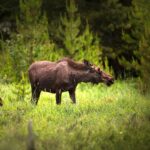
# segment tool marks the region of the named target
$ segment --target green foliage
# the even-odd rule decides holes
[[[3,77],[8,73],[11,74],[13,68],[9,72],[10,64],[17,67],[18,71],[15,74],[21,78],[20,69],[24,70],[32,61],[42,59],[56,60],[63,56],[70,56],[76,59],[83,59],[83,57],[88,58],[94,62],[98,62],[97,57],[102,60],[104,67],[107,62],[109,67],[113,69],[116,77],[122,74],[126,75],[128,73],[136,72],[135,67],[131,65],[133,61],[139,61],[140,57],[134,53],[139,50],[139,42],[144,34],[144,25],[149,19],[149,11],[150,5],[148,0],[104,0],[106,1],[98,0],[93,1],[87,0],[66,0],[68,1],[61,0],[51,1],[47,0],[41,1],[43,0],[9,0],[5,4],[5,0],[1,0],[0,5],[0,16],[2,16],[0,26],[1,38],[5,39],[9,39],[10,36],[6,34],[6,30],[17,30],[18,35],[16,34],[11,35],[11,40],[9,41],[12,51],[9,47],[2,48],[0,44],[0,49],[4,49],[7,54],[11,51],[11,58],[16,60],[16,62],[7,61],[4,65],[9,67],[3,67],[5,60],[10,57],[3,59],[4,55],[1,55],[1,66],[6,69],[2,70]],[[10,23],[14,20],[17,12],[17,17],[16,22],[17,28]],[[25,56],[23,60],[18,60],[20,54]],[[49,38],[49,35],[55,41],[55,45]],[[21,64],[19,68],[16,63],[17,61]],[[8,20],[8,23],[4,24],[5,20]],[[41,4],[43,12],[41,14]],[[20,39],[15,36],[21,36]],[[85,20],[89,20],[87,24]],[[99,47],[103,47],[102,51]],[[49,31],[47,28],[48,25]],[[86,31],[89,30],[89,33]],[[14,55],[18,54],[18,56]]]
[[[5,13],[5,9],[13,15],[10,16],[16,16],[15,14],[18,11],[16,21],[15,33],[11,33],[11,36],[7,35],[3,37],[2,31],[7,28],[1,24],[0,25],[1,38],[10,40],[0,42],[0,47],[1,51],[0,55],[1,79],[7,82],[13,80],[21,80],[21,72],[26,72],[29,65],[34,61],[43,59],[52,60],[57,60],[65,56],[69,56],[77,60],[87,59],[98,65],[101,60],[103,67],[107,66],[113,70],[116,77],[120,76],[124,77],[132,75],[137,76],[140,69],[142,74],[148,76],[148,73],[141,70],[148,70],[137,67],[138,71],[135,68],[140,61],[146,61],[146,58],[141,58],[141,54],[147,53],[146,49],[141,51],[144,44],[147,40],[148,35],[145,35],[145,28],[149,28],[149,25],[143,25],[149,23],[149,11],[150,5],[149,1],[143,0],[134,0],[125,2],[124,0],[117,0],[95,1],[81,0],[83,1],[69,0],[65,1],[61,0],[52,1],[44,0],[20,0],[17,6],[17,1],[8,0],[8,3],[0,2],[0,14]],[[14,2],[15,7],[10,7]],[[11,24],[8,23],[8,28]],[[41,6],[43,11],[41,13]],[[47,9],[46,14],[44,11]],[[141,79],[144,80],[145,76]],[[54,43],[51,39],[55,41]],[[19,9],[17,9],[19,5]]]
[[[128,23],[125,29],[123,30],[122,35],[122,39],[125,44],[122,46],[123,50],[122,52],[123,54],[119,61],[120,61],[120,65],[121,64],[128,70],[133,70],[135,67],[135,65],[133,65],[133,62],[139,63],[140,57],[134,53],[139,49],[139,43],[141,36],[142,35],[144,30],[143,21],[141,15],[141,10],[140,10],[136,0],[134,0],[132,6],[132,8],[128,14]]]
[[[140,94],[137,88],[136,81],[131,80],[124,82],[116,81],[116,83],[109,88],[105,86],[101,85],[94,86],[90,84],[82,84],[77,87],[77,105],[72,105],[68,94],[64,93],[61,106],[56,106],[55,101],[55,95],[42,92],[38,105],[37,107],[31,105],[28,99],[24,99],[28,103],[23,103],[12,94],[12,89],[14,89],[14,85],[10,84],[0,84],[0,95],[3,95],[4,105],[0,109],[0,149],[8,149],[23,150],[27,149],[27,143],[28,139],[27,127],[30,119],[32,121],[32,125],[35,144],[35,148],[39,150],[48,149],[56,150],[77,149],[98,150],[96,149],[119,150],[121,149],[126,150],[148,150],[150,146],[150,125],[149,127],[150,105],[149,96],[147,97]],[[10,97],[14,101],[9,101]]]
[[[50,59],[50,58],[52,54],[51,54],[54,48],[54,44],[49,40],[48,27],[48,23],[47,18],[45,14],[43,16],[41,13],[41,7],[42,1],[40,0],[35,1],[35,0],[30,1],[30,0],[28,1],[20,1],[20,7],[21,13],[19,17],[18,16],[17,27],[18,31],[23,37],[24,46],[28,54],[27,56],[28,60],[28,64],[32,63],[35,59],[41,59],[43,56],[44,58],[42,59]]]
[[[138,47],[132,48],[134,52],[134,54],[139,61],[136,61],[138,60],[133,58],[132,64],[126,61],[125,65],[126,63],[127,65],[125,66],[132,67],[133,67],[140,71],[141,76],[141,80],[139,80],[139,84],[142,92],[149,92],[150,88],[150,82],[149,78],[150,74],[150,69],[149,65],[150,59],[150,44],[149,40],[150,36],[150,29],[149,31],[150,24],[150,20],[149,22],[150,16],[149,11],[150,3],[145,1],[145,0],[140,1],[138,0],[134,0],[133,3],[134,9],[132,12],[133,17],[131,18],[133,19],[132,22],[134,26],[136,26],[137,27],[133,30],[132,31],[133,34],[130,35],[132,35],[132,39],[129,38],[131,37],[125,36],[124,35],[125,40],[135,45],[138,43]],[[128,53],[131,54],[131,53],[132,52]],[[138,27],[137,25],[138,23]]]
[[[66,1],[66,9],[67,13],[63,16],[61,14],[60,19],[60,24],[58,30],[58,35],[64,46],[66,54],[72,56],[76,53],[75,52],[79,50],[80,48],[80,42],[78,45],[79,39],[79,35],[81,23],[81,20],[79,14],[77,14],[77,12],[78,10],[74,0],[68,0],[70,1]]]
[[[141,64],[139,67],[139,68],[141,72],[143,84],[142,83],[143,89],[143,90],[149,92],[150,90],[150,78],[149,80],[150,74],[150,40],[149,42],[150,36],[150,23],[149,21],[146,25],[145,23],[145,30],[144,35],[143,35],[139,44],[139,50],[138,55],[140,56]]]
[[[82,31],[81,28],[81,21],[80,16],[78,13],[78,9],[76,5],[74,0],[69,0],[71,1],[66,1],[66,13],[63,17],[61,14],[60,19],[60,24],[58,29],[57,38],[63,43],[63,47],[65,50],[65,54],[79,60],[85,58],[96,63],[98,63],[99,55],[100,57],[101,50],[99,47],[99,41],[97,37],[95,36],[94,38],[94,34],[90,31],[90,28],[88,22],[86,23],[85,30]]]
[[[20,0],[20,14],[16,20],[17,20],[17,33],[13,33],[11,36],[10,40],[8,40],[5,42],[3,42],[3,51],[5,51],[5,53],[9,55],[8,57],[4,55],[10,64],[6,65],[0,64],[4,66],[2,67],[9,68],[9,72],[3,71],[3,72],[2,76],[6,76],[6,75],[14,80],[20,80],[21,78],[21,72],[27,73],[27,69],[32,62],[36,60],[46,59],[49,60],[55,60],[62,56],[61,52],[56,53],[54,50],[54,44],[53,42],[49,40],[48,25],[48,23],[47,18],[45,14],[41,15],[41,5],[42,1],[40,0],[34,1],[36,0],[31,0],[24,1]]]
[[[2,46],[3,51],[1,52],[0,53],[0,66],[1,70],[0,77],[0,82],[9,82],[10,80],[11,79],[7,77],[9,76],[13,76],[13,74],[11,64],[11,60],[10,62],[11,58],[10,55],[6,46],[5,45],[4,41],[0,40],[0,43]]]
[[[100,43],[98,37],[94,35],[91,31],[88,23],[86,23],[86,26],[84,32],[83,31],[82,35],[80,35],[79,39],[80,45],[80,49],[75,56],[76,59],[78,59],[82,60],[83,58],[88,60],[98,65],[99,63],[100,58],[101,60],[100,56],[102,55],[102,49],[100,47]]]
[[[30,91],[28,88],[27,83],[27,81],[25,77],[24,73],[22,73],[20,82],[15,85],[14,88],[13,93],[16,97],[16,99],[21,101],[25,101],[26,96],[29,95]]]
[[[22,25],[29,26],[31,26],[38,23],[39,22],[39,18],[41,14],[41,10],[42,0],[35,0],[37,1],[33,0],[25,0],[27,1],[20,0],[20,14],[21,12],[20,17],[21,20],[22,18]]]
[[[138,40],[134,40],[134,36],[132,36],[132,32],[136,26],[132,26],[132,23],[129,17],[132,9],[132,7],[126,7],[118,0],[107,0],[103,2],[94,2],[94,6],[91,10],[89,6],[89,12],[93,13],[91,14],[89,13],[90,22],[94,29],[97,33],[99,38],[101,39],[102,50],[102,63],[104,67],[108,64],[105,63],[108,62],[109,66],[114,72],[116,78],[120,77],[124,78],[126,73],[128,72],[128,68],[126,72],[126,67],[123,62],[119,61],[123,59],[124,59],[129,62],[131,62],[132,61],[134,56],[133,52],[138,46]]]
[[[18,34],[19,35],[16,35],[14,34],[11,40],[6,42],[5,43],[5,49],[7,49],[9,56],[10,60],[9,60],[10,62],[11,70],[10,74],[7,75],[10,77],[12,77],[9,75],[13,75],[12,76],[15,80],[19,79],[20,81],[21,75],[21,71],[25,72],[26,69],[28,65],[27,49],[25,49],[24,44],[23,36]]]

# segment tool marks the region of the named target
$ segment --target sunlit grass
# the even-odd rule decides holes
[[[55,95],[43,92],[40,97],[39,102],[37,106],[32,106],[30,103],[30,95],[27,95],[24,102],[15,99],[16,97],[13,92],[14,85],[0,85],[0,95],[4,102],[4,106],[0,110],[0,149],[26,149],[27,145],[27,127],[29,120],[32,120],[33,130],[35,138],[36,149],[86,149],[116,149],[137,149],[141,150],[150,148],[149,140],[150,142],[150,101],[148,97],[141,95],[136,86],[136,82],[131,80],[125,82],[117,81],[114,85],[110,87],[100,84],[101,85],[82,84],[78,86],[76,93],[77,99],[77,105],[72,104],[68,93],[63,93],[62,98],[62,103],[59,107],[55,103]],[[26,86],[30,89],[29,85]]]

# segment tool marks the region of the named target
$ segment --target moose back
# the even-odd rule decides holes
[[[45,91],[53,93],[56,93],[56,104],[61,104],[61,96],[62,92],[67,91],[68,91],[71,99],[73,103],[76,103],[75,92],[78,83],[83,82],[90,82],[94,84],[99,84],[97,83],[103,82],[109,86],[109,85],[113,84],[113,78],[102,71],[97,67],[93,65],[92,65],[86,60],[85,60],[81,63],[76,62],[71,59],[67,58],[62,59],[56,62],[44,61],[39,61],[35,62],[30,66],[28,71],[30,83],[31,85],[32,94],[32,98],[31,99],[32,103],[37,104],[41,91]]]

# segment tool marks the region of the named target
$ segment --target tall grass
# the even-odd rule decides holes
[[[132,80],[123,82],[117,81],[112,87],[107,87],[103,85],[80,84],[77,89],[76,93],[77,97],[77,104],[73,105],[69,97],[68,93],[64,93],[62,97],[62,103],[59,107],[55,103],[55,95],[42,92],[39,102],[37,106],[32,106],[30,103],[30,95],[25,96],[25,101],[18,100],[16,95],[13,92],[14,85],[12,84],[7,85],[3,84],[0,85],[0,96],[3,100],[4,104],[0,109],[0,149],[21,150],[27,149],[28,133],[27,127],[30,120],[32,123],[34,137],[35,147],[38,150],[66,150],[75,149],[110,150],[118,150],[122,149],[127,150],[127,149],[146,150],[150,149],[150,96],[145,96],[140,94],[136,86],[136,82]],[[29,85],[26,86],[30,89]]]

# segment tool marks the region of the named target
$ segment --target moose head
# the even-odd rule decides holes
[[[99,74],[101,78],[101,82],[105,83],[108,87],[109,86],[113,84],[114,82],[114,78],[107,74],[98,67],[96,68],[95,68]]]
[[[88,61],[87,60],[83,60],[83,62],[86,66],[87,64],[87,67],[91,70],[89,71],[94,72],[98,74],[99,76],[99,82],[103,82],[104,83],[108,86],[112,85],[114,82],[114,78],[107,74],[98,67],[92,64]]]

